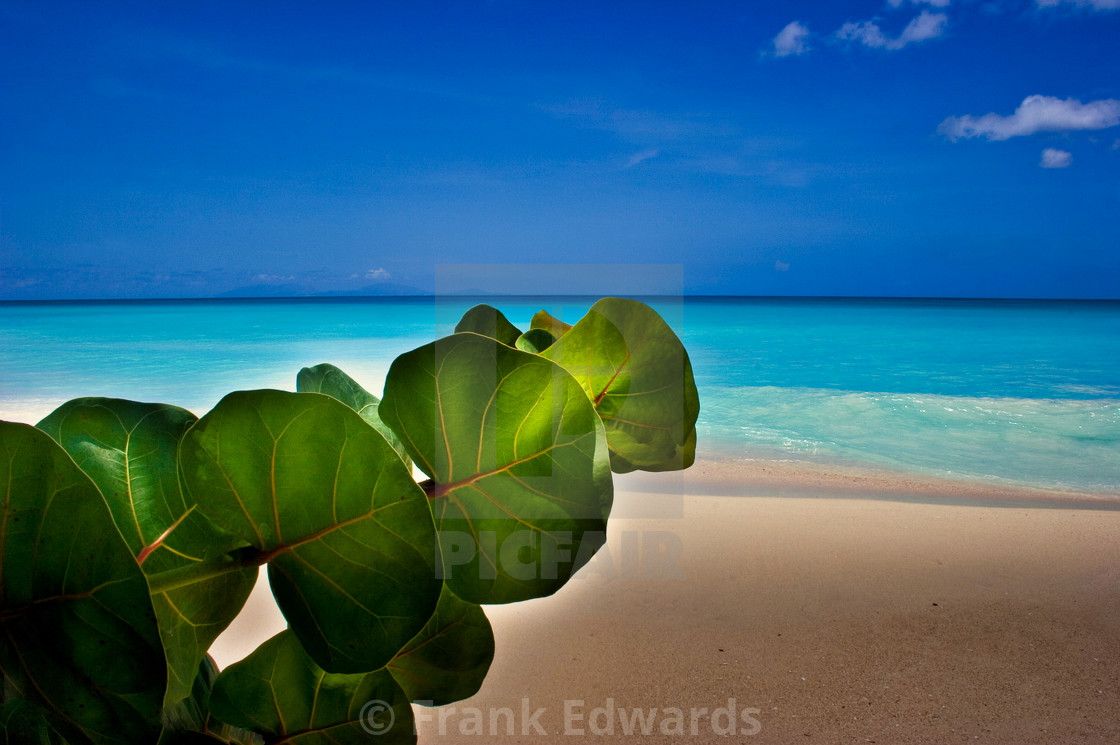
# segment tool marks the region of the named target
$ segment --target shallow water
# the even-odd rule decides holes
[[[750,458],[763,457],[870,465],[914,472],[1120,494],[1120,303],[702,298],[661,298],[650,301],[680,334],[691,356],[701,397],[699,454]],[[466,298],[363,299],[0,304],[0,418],[33,422],[70,397],[98,395],[173,403],[202,414],[230,390],[266,387],[292,389],[301,366],[333,361],[377,394],[394,356],[447,333],[476,299]],[[574,323],[592,302],[590,298],[488,298],[522,328],[541,307]]]
[[[1120,303],[881,300],[736,300],[690,301],[684,335],[704,394],[700,440],[719,453],[866,464],[928,474],[1007,481],[1032,485],[1120,493]]]

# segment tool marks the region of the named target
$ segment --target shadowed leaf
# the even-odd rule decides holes
[[[2,681],[4,689],[0,696],[0,742],[33,745],[88,745],[91,741],[69,726],[69,741],[55,728],[48,711],[19,694],[7,681]]]
[[[619,473],[635,470],[659,471],[683,469],[692,464],[695,456],[695,424],[699,409],[699,400],[688,355],[678,337],[659,315],[645,304],[628,299],[606,298],[597,302],[573,328],[542,353],[543,357],[555,361],[570,372],[585,390],[606,426],[612,469]]]
[[[181,445],[180,462],[186,491],[210,518],[260,551],[259,561],[268,561],[269,580],[280,609],[307,650],[322,668],[336,672],[363,672],[381,667],[424,626],[434,609],[442,586],[435,572],[436,543],[431,515],[423,493],[390,445],[354,411],[333,398],[317,394],[264,390],[230,393],[189,431]]]
[[[189,745],[220,742],[230,745],[254,745],[261,742],[259,735],[216,720],[211,714],[209,704],[214,682],[220,673],[212,658],[207,654],[202,661],[192,687],[190,696],[166,708],[162,717],[164,729],[157,745]]]
[[[402,458],[409,469],[412,465],[406,451],[394,432],[382,422],[377,412],[378,398],[367,391],[340,369],[328,363],[323,363],[315,366],[301,369],[297,376],[297,391],[321,393],[333,397],[356,411],[366,421],[385,437]]]
[[[263,742],[260,737],[251,737],[251,739],[237,740],[230,740],[219,736],[198,732],[191,732],[187,731],[179,732],[165,730],[162,734],[156,745],[230,745],[244,743],[248,745],[256,745]]]
[[[400,436],[419,468],[433,479],[427,488],[440,534],[444,575],[449,586],[458,597],[476,603],[511,602],[550,594],[563,585],[585,556],[600,544],[613,491],[602,424],[576,380],[548,360],[473,334],[462,332],[397,357],[388,374],[380,415]],[[597,545],[584,545],[585,535]]]
[[[458,598],[445,586],[434,614],[421,632],[403,648],[387,667],[411,701],[441,706],[473,696],[481,687],[494,656],[494,638],[491,626],[481,607]]]
[[[244,544],[220,530],[202,514],[192,510],[180,491],[176,463],[179,441],[198,418],[179,407],[104,398],[84,398],[66,402],[37,425],[59,443],[99,488],[131,553],[138,555],[174,527],[157,548],[144,559],[143,570],[148,576],[193,565]],[[257,569],[249,567],[152,595],[168,665],[167,704],[189,696],[197,670],[209,646],[241,610],[257,577]]]
[[[8,685],[22,697],[35,701],[60,731],[75,730],[98,744],[153,742],[159,734],[159,714],[168,677],[145,577],[118,531],[97,488],[50,436],[28,425],[0,422],[0,667]]]
[[[210,703],[214,716],[230,724],[257,731],[263,735],[265,743],[290,743],[294,745],[355,745],[373,742],[391,744],[416,742],[411,706],[405,694],[385,669],[363,674],[334,674],[323,672],[304,651],[291,631],[284,631],[265,642],[245,659],[230,666],[215,681]]]
[[[520,336],[517,340],[515,345],[517,349],[536,354],[542,352],[554,343],[555,339],[553,335],[548,331],[543,329],[531,329]]]
[[[455,333],[470,332],[490,338],[495,339],[508,346],[514,346],[517,340],[521,335],[521,331],[508,320],[498,309],[486,304],[480,304],[469,309],[455,327]]]

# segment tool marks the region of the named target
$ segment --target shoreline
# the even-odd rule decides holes
[[[874,465],[784,458],[737,456],[719,452],[699,454],[694,464],[686,470],[676,472],[615,474],[616,489],[654,493],[752,497],[773,496],[803,498],[865,498],[937,504],[1120,510],[1120,484],[1111,492],[1021,484],[1002,480],[948,476],[879,467]],[[62,403],[43,398],[27,399],[17,398],[0,402],[0,420],[26,423],[33,426]]]
[[[1114,493],[1042,487],[998,481],[950,477],[883,469],[870,466],[761,458],[737,458],[707,455],[698,457],[694,465],[682,472],[650,474],[635,473],[616,477],[621,489],[708,496],[874,499],[954,505],[1120,510],[1120,491]]]

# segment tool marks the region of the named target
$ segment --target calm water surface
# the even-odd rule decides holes
[[[740,458],[771,457],[879,466],[915,472],[1108,492],[1120,498],[1120,303],[699,298],[649,299],[680,334],[692,359],[702,403],[698,432],[701,453]],[[178,404],[201,415],[230,390],[267,387],[292,389],[300,367],[330,360],[378,394],[391,361],[399,354],[452,331],[460,315],[479,300],[468,298],[359,299],[0,304],[0,417],[33,423],[69,397],[101,395]],[[540,307],[571,323],[580,318],[593,298],[487,298],[522,328]]]

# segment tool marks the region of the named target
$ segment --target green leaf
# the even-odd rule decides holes
[[[494,635],[490,624],[480,605],[461,600],[445,586],[434,614],[422,631],[403,648],[387,667],[411,701],[441,706],[473,696],[480,689],[494,656]]]
[[[553,339],[559,338],[571,330],[572,326],[554,317],[546,311],[542,309],[533,316],[530,323],[530,329],[540,329],[548,332]]]
[[[297,391],[319,393],[333,397],[358,412],[360,416],[384,436],[403,459],[407,467],[411,470],[411,462],[406,451],[394,432],[382,422],[377,412],[378,398],[367,391],[340,369],[328,363],[323,363],[315,366],[301,369],[297,376]]]
[[[207,654],[200,662],[189,696],[165,708],[163,718],[166,735],[167,730],[180,731],[203,732],[207,726],[209,699],[213,682],[219,671],[213,659]]]
[[[476,334],[458,333],[398,357],[391,366],[379,411],[384,421],[399,434],[417,465],[433,480],[427,487],[440,535],[444,576],[456,596],[474,603],[504,603],[555,593],[601,541],[613,490],[602,423],[577,382],[567,372],[541,357],[514,349]]]
[[[391,744],[416,742],[411,706],[405,694],[385,669],[362,674],[335,674],[323,672],[305,652],[291,631],[284,631],[265,642],[245,659],[230,666],[215,681],[210,703],[214,716],[226,723],[263,733],[266,744],[283,742],[295,745],[355,745],[373,742]]]
[[[159,717],[167,673],[146,580],[118,531],[97,488],[50,436],[28,425],[0,422],[0,666],[8,685],[49,712],[53,728],[71,728],[97,743],[153,742],[159,733]]]
[[[3,680],[3,691],[0,695],[0,742],[25,745],[86,745],[91,742],[79,732],[71,728],[69,733],[73,739],[69,742],[52,724],[49,713],[34,702],[20,695],[8,682]]]
[[[179,441],[198,418],[178,407],[105,398],[82,398],[65,403],[37,425],[59,443],[98,487],[130,551],[138,556],[174,528],[143,561],[144,574],[150,575],[197,564],[244,544],[230,535],[222,532],[202,514],[192,510],[180,491],[176,463]],[[206,650],[241,610],[257,578],[256,567],[249,567],[152,595],[168,666],[166,705],[187,697]]]
[[[198,732],[183,731],[183,732],[165,730],[155,745],[230,745],[237,743],[255,744],[263,742],[258,736],[251,739],[239,740],[231,740],[215,735]]]
[[[260,551],[259,562],[267,562],[270,583],[280,609],[316,664],[332,672],[363,672],[381,667],[424,626],[434,610],[442,585],[435,571],[436,549],[433,522],[423,493],[391,446],[354,411],[331,397],[317,394],[262,390],[230,393],[186,434],[180,449],[181,474],[188,494],[210,518]]]
[[[230,744],[257,743],[261,741],[258,735],[216,720],[210,713],[210,700],[214,683],[220,673],[211,656],[206,655],[202,661],[192,687],[190,697],[177,702],[164,710],[163,720],[164,726],[158,745],[189,745],[218,742]]]
[[[695,456],[695,424],[699,410],[699,400],[688,355],[676,334],[655,311],[643,303],[627,299],[606,298],[596,302],[582,320],[541,354],[570,371],[583,387],[606,426],[612,470],[622,473],[638,469],[650,471],[678,470],[691,466]]]
[[[548,331],[544,329],[531,329],[519,337],[515,343],[515,347],[520,350],[536,354],[542,352],[554,343],[555,337]]]
[[[501,311],[487,304],[480,304],[469,309],[455,327],[455,333],[472,332],[489,338],[495,339],[508,346],[514,346],[517,340],[521,335],[521,331],[509,321]]]

